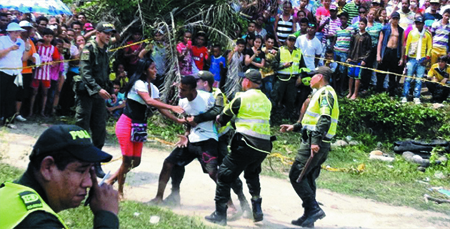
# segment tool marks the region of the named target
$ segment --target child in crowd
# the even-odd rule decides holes
[[[120,92],[122,89],[120,82],[118,80],[114,80],[116,81],[113,81],[114,90],[114,94],[116,94],[116,100],[114,104],[112,100],[113,99],[110,99],[106,100],[106,104],[108,112],[116,119],[117,119],[122,115],[124,108],[126,104],[125,98],[125,94]]]
[[[195,44],[192,48],[192,55],[195,62],[196,67],[200,70],[204,70],[204,64],[205,62],[208,58],[208,50],[205,45],[206,41],[206,33],[202,31],[199,31],[196,36],[195,40]]]
[[[45,116],[44,110],[45,110],[47,99],[48,90],[51,86],[51,81],[50,74],[52,66],[58,65],[55,63],[51,63],[52,61],[56,61],[60,60],[60,55],[58,50],[55,46],[51,45],[54,36],[54,32],[50,29],[47,28],[43,30],[43,44],[38,46],[38,53],[42,62],[41,66],[37,68],[34,78],[30,86],[33,88],[32,96],[30,102],[30,116],[34,115],[33,114],[33,107],[37,93],[38,93],[39,87],[42,87],[42,103],[40,115]]]
[[[209,70],[214,76],[214,82],[213,87],[218,88],[220,84],[223,74],[226,69],[227,66],[225,57],[221,56],[222,52],[220,45],[217,44],[212,46],[212,52],[213,56],[210,59],[210,66]]]
[[[129,81],[128,75],[126,71],[125,70],[124,64],[116,62],[114,64],[114,68],[112,69],[115,71],[110,74],[110,81],[115,82],[113,81],[118,81],[120,85],[121,88],[125,88],[126,85]]]
[[[350,48],[347,60],[349,64],[361,66],[365,66],[368,58],[370,54],[372,45],[370,36],[365,29],[367,25],[367,18],[361,18],[358,25],[360,31],[353,35],[350,41]],[[353,100],[358,98],[358,92],[360,84],[361,74],[361,67],[350,67],[349,72],[349,93],[346,98]],[[355,85],[353,89],[353,82]]]
[[[49,104],[52,105],[51,110],[51,114],[53,115],[58,107],[60,95],[65,79],[64,63],[63,62],[59,62],[51,67],[51,93],[49,90]],[[60,54],[65,51],[63,46],[64,44],[63,40],[59,39],[54,39],[55,46]],[[64,60],[64,56],[60,55],[60,60],[62,61]]]
[[[183,37],[183,41],[178,43],[177,46],[178,55],[179,61],[180,74],[183,75],[195,75],[198,71],[198,70],[194,62],[192,54],[192,42],[191,40],[192,36],[192,32],[188,31],[185,31]]]

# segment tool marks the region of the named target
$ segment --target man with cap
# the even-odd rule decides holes
[[[316,220],[325,217],[325,213],[319,206],[316,200],[316,186],[315,181],[318,177],[320,172],[321,166],[327,158],[330,148],[330,142],[335,134],[339,116],[339,111],[338,98],[334,90],[328,83],[332,73],[329,67],[321,66],[316,71],[316,73],[311,80],[311,88],[317,89],[311,99],[306,112],[301,122],[293,125],[281,125],[280,132],[292,131],[297,132],[302,131],[302,141],[298,152],[290,171],[289,178],[294,189],[303,202],[304,214],[299,218],[291,222],[292,224],[304,227],[313,227]],[[303,174],[302,179],[299,181],[300,175]]]
[[[96,148],[91,142],[89,134],[80,127],[72,125],[55,125],[46,130],[38,139],[33,148],[27,170],[18,181],[13,183],[5,182],[0,187],[0,221],[3,228],[68,228],[61,217],[57,213],[63,210],[78,207],[88,194],[87,190],[89,187],[90,208],[94,215],[94,228],[119,228],[118,211],[118,193],[109,184],[98,185],[93,167],[94,163],[111,161],[112,156]]]
[[[380,33],[377,48],[377,55],[378,69],[383,71],[387,71],[399,74],[401,74],[403,70],[403,58],[405,51],[403,43],[404,31],[399,25],[400,16],[398,12],[391,13],[391,21],[383,27]],[[389,86],[388,91],[391,96],[393,96],[399,80],[399,77],[393,74],[389,74]],[[376,88],[377,92],[383,92],[383,86],[386,74],[382,73],[377,73],[377,84]]]
[[[215,182],[217,178],[217,159],[218,137],[213,121],[205,121],[193,126],[187,124],[187,129],[184,135],[179,135],[180,139],[176,144],[177,147],[171,153],[164,161],[162,169],[159,176],[158,189],[156,196],[151,202],[155,204],[160,204],[163,199],[165,188],[170,177],[173,181],[173,195],[168,200],[175,200],[177,205],[179,201],[179,192],[177,196],[184,169],[177,168],[177,171],[172,173],[173,168],[176,166],[183,167],[191,163],[194,159],[198,159],[204,172],[208,174]],[[201,90],[197,90],[197,79],[193,76],[190,75],[182,77],[179,86],[179,106],[183,108],[187,116],[195,116],[205,112],[214,107],[215,99],[211,93]]]
[[[409,92],[411,81],[413,81],[412,76],[415,75],[416,77],[415,82],[415,86],[413,95],[415,104],[420,104],[420,97],[422,85],[422,81],[420,79],[424,76],[427,64],[428,64],[431,58],[432,42],[432,37],[430,32],[424,26],[424,17],[419,16],[415,18],[415,28],[408,35],[406,42],[405,55],[407,72],[407,76],[404,82],[404,88],[401,102],[406,104]]]
[[[251,198],[254,222],[263,221],[263,213],[261,207],[262,199],[260,195],[261,188],[260,187],[259,175],[261,171],[261,164],[266,157],[271,151],[272,147],[270,131],[270,112],[272,107],[271,103],[264,93],[259,89],[262,82],[261,73],[256,70],[251,69],[245,72],[245,77],[242,82],[242,87],[245,92],[238,95],[225,107],[223,113],[217,118],[220,125],[224,126],[235,116],[235,120],[236,132],[231,141],[231,152],[225,158],[219,168],[217,182],[215,201],[216,209],[210,216],[206,216],[205,219],[216,224],[227,225],[227,203],[230,198],[230,190],[232,183],[236,181],[240,174],[244,171]]]
[[[22,59],[27,60],[29,57],[29,52],[25,52],[26,49],[30,50],[30,44],[23,41],[20,37],[21,32],[26,31],[20,27],[18,23],[12,22],[8,24],[6,30],[8,35],[0,37],[0,118],[1,120],[0,125],[6,125],[11,128],[15,128],[14,124],[10,124],[14,121],[16,110],[16,95],[18,87],[22,81],[21,68],[22,70]]]
[[[292,34],[287,37],[286,46],[280,47],[279,51],[275,57],[273,68],[277,71],[277,78],[274,84],[271,96],[274,107],[274,111],[278,109],[275,108],[283,102],[286,107],[284,114],[293,114],[295,99],[296,99],[297,91],[295,84],[297,80],[303,72],[309,72],[309,70],[306,66],[304,58],[302,55],[302,50],[295,46],[297,38]],[[315,42],[314,43],[321,46],[320,42],[312,35]],[[308,30],[308,34],[310,33],[315,34],[315,32]],[[316,28],[315,24],[312,28]]]
[[[156,79],[152,83],[160,89],[160,91],[163,89],[164,79],[167,68],[166,44],[164,41],[165,37],[162,29],[158,29],[154,31],[154,40],[147,44],[145,48],[139,53],[139,58],[142,59],[148,54],[149,58],[151,58],[155,64],[157,70]]]
[[[112,84],[109,78],[110,71],[109,64],[109,57],[107,48],[111,38],[112,33],[117,32],[112,24],[105,22],[101,22],[97,25],[96,32],[96,39],[87,43],[83,49],[80,58],[80,71],[81,79],[74,79],[75,83],[76,103],[76,124],[86,130],[91,131],[93,143],[97,148],[101,149],[104,145],[106,134],[106,121],[107,113],[105,100],[112,99],[115,104],[116,95],[114,93]],[[102,178],[104,174],[99,164],[95,166],[97,175]]]
[[[440,0],[430,0],[430,8],[429,6],[430,11],[429,13],[427,9],[427,12],[423,15],[424,19],[426,28],[427,27],[431,27],[434,22],[437,21],[441,20],[443,17],[439,12],[438,10],[440,6]]]

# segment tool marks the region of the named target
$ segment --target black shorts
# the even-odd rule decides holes
[[[208,140],[195,143],[191,143],[189,142],[187,148],[178,148],[174,149],[170,155],[165,159],[169,162],[174,164],[178,166],[185,166],[197,158],[201,164],[204,173],[210,173],[217,170],[218,162],[217,155],[218,157],[218,142],[213,139],[208,139]]]

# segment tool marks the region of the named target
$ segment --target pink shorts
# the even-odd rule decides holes
[[[142,152],[143,144],[142,142],[132,142],[131,139],[131,126],[132,120],[127,116],[123,114],[122,114],[116,124],[115,132],[119,142],[121,150],[123,156],[134,157],[141,157]]]

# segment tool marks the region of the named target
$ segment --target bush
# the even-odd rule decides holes
[[[448,135],[446,132],[450,129],[444,125],[444,116],[441,111],[422,105],[401,104],[398,100],[391,99],[387,94],[383,93],[370,96],[367,98],[354,101],[346,99],[339,99],[340,111],[339,123],[337,133],[339,138],[350,136],[364,143],[364,139],[359,138],[367,138],[367,134],[371,136],[370,139],[380,141],[387,141],[391,142],[407,138],[418,139],[426,139],[435,138],[437,133]]]

